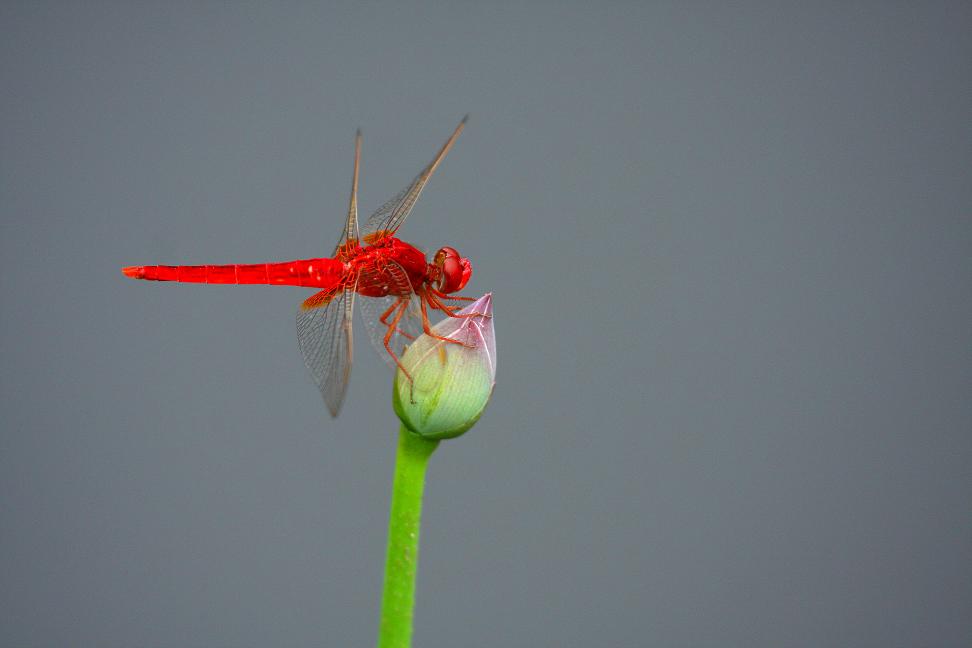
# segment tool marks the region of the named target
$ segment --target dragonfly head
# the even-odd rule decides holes
[[[468,259],[460,256],[457,250],[451,247],[443,247],[436,252],[433,260],[433,264],[437,271],[434,277],[436,289],[443,293],[449,294],[460,290],[466,285],[472,274],[471,264]]]

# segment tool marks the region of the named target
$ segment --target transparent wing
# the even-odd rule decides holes
[[[398,320],[389,338],[389,348],[399,359],[407,346],[423,332],[420,305],[420,298],[413,293],[407,274],[401,266],[394,262],[388,262],[386,266],[379,270],[363,271],[359,279],[359,286],[376,285],[368,282],[379,282],[390,287],[391,294],[383,297],[372,297],[362,296],[360,301],[362,317],[369,337],[374,348],[392,369],[397,365],[385,347],[385,339],[394,321]]]
[[[342,406],[350,376],[353,356],[352,317],[355,289],[347,286],[320,291],[301,303],[296,320],[299,346],[305,363],[312,375],[332,416],[336,418]],[[359,237],[357,215],[357,196],[362,136],[359,129],[355,137],[355,149],[351,193],[347,217],[334,253],[339,258],[345,249],[357,244]]]
[[[378,297],[362,297],[360,301],[362,317],[373,347],[390,367],[394,369],[397,365],[384,346],[384,339],[397,308],[403,309],[402,316],[389,340],[389,348],[400,359],[408,345],[422,333],[422,322],[418,297],[411,298],[405,297],[404,307],[399,296]],[[380,321],[382,315],[387,312],[392,313],[386,318],[387,324]]]
[[[413,183],[408,186],[386,202],[380,207],[370,216],[363,229],[363,241],[368,244],[374,244],[378,242],[383,238],[392,234],[388,229],[392,213],[395,209],[405,198],[418,178]]]
[[[333,418],[337,416],[344,400],[352,366],[352,315],[355,291],[349,287],[321,291],[305,301],[297,314],[297,325],[298,343],[304,360]]]
[[[345,224],[338,242],[332,256],[338,257],[342,249],[349,244],[353,244],[357,243],[359,238],[357,214],[357,201],[358,183],[360,164],[361,144],[362,138],[360,129],[356,132],[355,141],[355,149],[352,184],[348,213]]]
[[[469,115],[466,115],[429,165],[423,169],[409,185],[393,198],[380,207],[369,219],[364,228],[364,242],[373,244],[388,236],[393,235],[406,219],[416,202],[425,186],[463,129]]]

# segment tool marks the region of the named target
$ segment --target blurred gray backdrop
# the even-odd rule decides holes
[[[331,421],[295,347],[294,314],[307,289],[153,284],[122,278],[121,265],[279,261],[328,254],[335,242],[347,200],[355,127],[364,129],[361,208],[368,213],[410,181],[467,111],[471,122],[400,233],[429,250],[451,243],[475,263],[469,295],[494,291],[500,375],[488,413],[467,437],[444,443],[430,465],[417,605],[415,646],[968,646],[972,635],[972,181],[972,12],[968,3],[422,3],[6,3],[0,6],[0,359],[0,646],[368,646],[376,637],[396,421],[391,409],[391,375],[362,335],[345,412]]]

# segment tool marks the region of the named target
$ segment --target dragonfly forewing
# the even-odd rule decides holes
[[[425,186],[462,131],[468,119],[468,114],[462,120],[434,158],[415,178],[409,185],[370,216],[363,230],[364,241],[371,244],[376,243],[386,236],[394,235],[410,213]]]

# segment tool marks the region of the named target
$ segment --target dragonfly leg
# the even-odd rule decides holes
[[[386,326],[390,326],[388,320],[391,315],[393,310],[401,304],[401,300],[395,302],[379,317],[379,321]],[[416,337],[404,331],[396,328],[397,333],[409,340],[413,341]]]
[[[430,298],[424,293],[420,295],[421,303],[421,309],[423,328],[423,332],[430,337],[447,342],[458,344],[470,348],[475,345],[470,345],[458,340],[452,338],[441,336],[432,331],[427,311],[427,302]]]
[[[457,308],[444,304],[439,297],[434,293],[428,295],[429,303],[432,307],[442,311],[449,317],[458,318],[481,317],[492,317],[489,315],[475,312],[471,313],[460,314],[455,312]]]
[[[397,328],[399,322],[404,314],[409,301],[400,298],[393,306],[393,308],[397,306],[397,311],[391,322],[388,326],[388,329],[384,337],[383,343],[386,350],[393,359],[395,363],[405,376],[409,382],[410,388],[410,400],[414,405],[414,396],[412,392],[414,386],[414,382],[411,375],[401,362],[399,358],[390,347],[390,341]]]
[[[441,298],[454,300],[461,301],[475,301],[475,298],[458,295],[452,295],[444,293],[434,288],[430,287],[430,291],[438,297]]]

